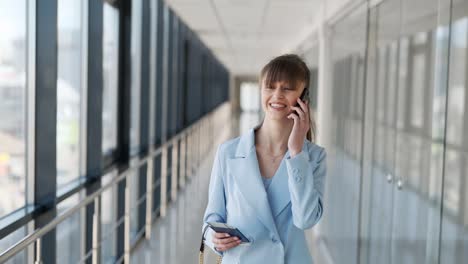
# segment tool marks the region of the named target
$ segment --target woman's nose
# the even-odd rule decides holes
[[[282,90],[282,89],[277,88],[276,90],[275,88],[274,94],[275,98],[284,98],[284,94]]]

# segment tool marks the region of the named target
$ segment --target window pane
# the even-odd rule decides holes
[[[448,110],[449,121],[447,123],[447,141],[453,144],[461,145],[463,141],[463,122],[465,114],[466,80],[466,66],[467,54],[466,53],[468,28],[468,18],[465,17],[454,22],[452,26],[452,34],[450,64],[451,62],[450,71],[450,86]]]
[[[134,155],[139,152],[140,136],[140,96],[141,74],[140,65],[141,67],[141,46],[142,12],[142,0],[136,0],[132,2],[132,13],[131,46],[131,61],[132,65],[131,70],[131,105],[130,138],[130,154]]]
[[[102,263],[114,263],[116,259],[116,231],[117,233],[116,224],[117,224],[116,219],[117,212],[116,208],[117,202],[117,186],[115,185],[107,190],[103,192],[102,196],[101,205],[101,219],[102,223],[101,230],[101,259]],[[117,176],[116,170],[102,177],[102,186],[107,185],[111,180]]]
[[[25,144],[26,136],[25,132],[26,90],[25,66],[26,52],[26,5],[25,1],[14,1],[0,0],[0,103],[0,177],[0,218],[5,215],[25,205]]]
[[[424,106],[425,80],[426,66],[428,62],[426,60],[426,53],[416,53],[413,57],[412,82],[413,92],[412,97],[413,101],[411,105],[411,123],[413,127],[422,128],[424,120]],[[426,42],[426,32],[422,32],[417,34],[413,40],[413,45],[419,45]]]
[[[56,233],[56,242],[57,250],[56,255],[57,263],[78,263],[82,256],[82,230],[81,232],[82,225],[81,214],[82,210],[78,210],[77,212],[73,214],[64,221],[57,226]],[[78,193],[58,204],[58,215],[60,215],[80,202],[80,197],[83,197],[82,193]]]
[[[118,78],[118,42],[119,34],[118,30],[119,24],[118,10],[107,3],[104,3],[103,26],[103,113],[102,120],[103,124],[102,128],[103,132],[102,143],[102,150],[104,154],[112,152],[117,146],[117,112]]]
[[[16,244],[19,240],[23,239],[26,235],[26,226],[16,230],[12,233],[5,237],[1,239],[0,240],[0,252],[3,252],[12,246]],[[8,261],[5,263],[12,264],[19,264],[26,263],[26,256],[27,254],[26,249],[19,253],[14,256]]]
[[[57,107],[57,182],[58,188],[79,176],[80,153],[79,142],[80,119],[81,71],[81,19],[82,15],[81,8],[81,1],[76,1],[60,0],[58,3],[58,40]]]

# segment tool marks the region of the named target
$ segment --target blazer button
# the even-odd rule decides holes
[[[298,173],[298,169],[296,168],[294,168],[293,171],[294,174],[297,174]]]
[[[277,243],[278,241],[275,236],[272,236],[271,239],[273,243]]]
[[[296,182],[301,182],[302,181],[302,177],[300,176],[296,176],[295,179]]]

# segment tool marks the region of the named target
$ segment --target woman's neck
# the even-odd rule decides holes
[[[280,154],[286,152],[289,136],[293,127],[293,122],[280,122],[276,120],[269,120],[266,116],[262,123],[255,133],[255,137],[256,147],[260,147],[263,151],[267,151],[273,154]]]

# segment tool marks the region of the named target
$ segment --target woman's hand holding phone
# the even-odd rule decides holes
[[[218,233],[214,231],[213,232],[213,236],[212,241],[214,245],[216,250],[221,251],[225,251],[237,246],[241,243],[241,241],[238,237],[234,236],[231,237],[229,234],[225,233]]]
[[[288,119],[293,119],[294,123],[293,128],[289,137],[288,142],[288,148],[290,151],[291,158],[302,151],[303,142],[306,137],[307,133],[310,128],[309,117],[309,109],[307,104],[299,98],[297,98],[298,106],[290,107],[294,111],[287,116]]]

